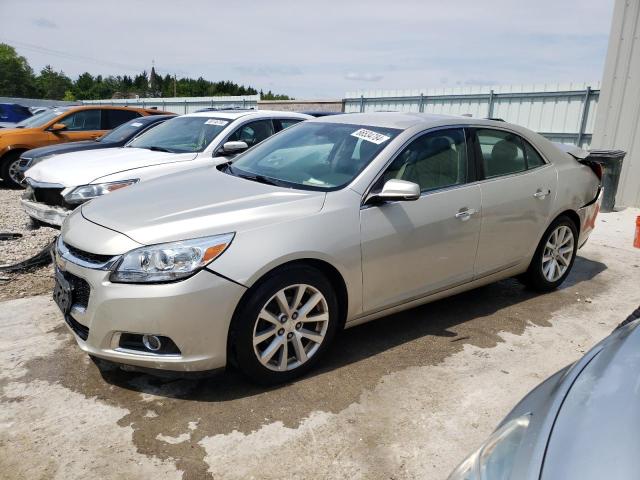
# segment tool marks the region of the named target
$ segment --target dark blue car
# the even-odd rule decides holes
[[[0,103],[0,127],[6,126],[10,126],[32,116],[31,112],[28,108],[18,104],[12,103]]]

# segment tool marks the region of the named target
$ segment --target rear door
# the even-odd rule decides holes
[[[481,277],[508,268],[524,261],[528,261],[548,224],[557,187],[557,175],[554,167],[545,161],[538,151],[522,137],[510,131],[486,128],[474,130],[473,139],[478,166],[482,196],[482,220],[476,265],[476,276]]]
[[[123,124],[124,123],[139,117],[142,116],[137,112],[132,110],[116,109],[103,109],[102,112],[102,125],[104,130],[111,130]]]
[[[373,187],[372,192],[379,191],[388,179],[400,179],[418,183],[423,194],[417,201],[390,202],[380,205],[364,205],[361,210],[361,244],[364,294],[363,299],[365,312],[376,311],[472,280],[480,227],[481,194],[479,185],[475,182],[475,172],[466,145],[465,130],[461,128],[446,128],[425,133],[408,144],[393,161]]]

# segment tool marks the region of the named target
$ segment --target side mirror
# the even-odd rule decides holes
[[[419,185],[415,183],[403,180],[391,179],[386,182],[380,192],[372,195],[368,198],[367,203],[372,204],[381,203],[391,201],[414,201],[420,198],[421,193]]]
[[[61,123],[55,123],[48,128],[48,130],[52,132],[56,132],[64,130],[68,127],[67,126]]]
[[[229,141],[224,144],[222,148],[222,153],[225,154],[234,155],[243,152],[249,148],[246,142],[240,141]]]

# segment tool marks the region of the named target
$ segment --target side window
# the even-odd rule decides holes
[[[277,131],[280,131],[285,129],[289,127],[302,121],[301,119],[280,119],[273,121],[275,122]]]
[[[477,129],[476,133],[483,163],[485,178],[491,178],[521,172],[526,169],[523,147],[523,143],[519,136],[505,131],[485,129]]]
[[[104,116],[103,129],[110,130],[114,128],[119,126],[124,123],[140,116],[138,112],[133,111],[121,110],[115,110],[106,109],[104,112]]]
[[[234,132],[228,139],[228,141],[243,141],[250,147],[259,143],[275,133],[272,122],[271,120],[260,120],[245,124]]]
[[[383,176],[383,183],[390,179],[398,179],[410,181],[419,184],[422,191],[431,190],[466,183],[467,179],[467,156],[464,130],[459,128],[434,131],[424,135],[415,140],[405,148],[393,162]]]
[[[67,131],[82,131],[101,130],[101,111],[96,109],[94,110],[83,110],[72,113],[58,122],[67,126]]]
[[[544,160],[542,158],[534,148],[525,141],[524,144],[527,163],[527,168],[530,169],[536,168],[545,164]]]

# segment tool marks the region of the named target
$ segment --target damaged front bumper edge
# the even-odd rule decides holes
[[[31,218],[48,224],[60,227],[67,217],[72,211],[61,207],[50,206],[46,204],[25,199],[21,199],[21,203],[25,211]]]

